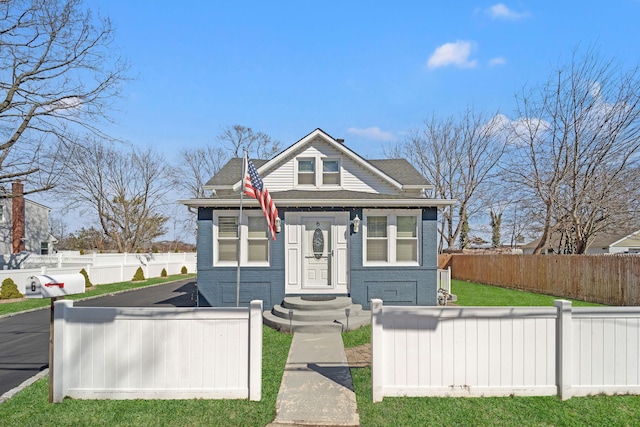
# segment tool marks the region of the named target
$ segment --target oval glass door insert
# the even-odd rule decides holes
[[[314,256],[317,260],[321,258],[324,251],[325,243],[323,234],[319,223],[317,223],[316,228],[313,235],[312,246]]]

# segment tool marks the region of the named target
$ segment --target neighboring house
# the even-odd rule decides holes
[[[212,192],[211,198],[181,200],[184,205],[198,209],[198,287],[200,305],[235,306],[238,244],[241,263],[240,304],[244,306],[252,299],[261,299],[267,309],[281,303],[285,296],[350,296],[354,302],[368,308],[371,298],[382,298],[387,304],[418,305],[435,305],[437,289],[437,208],[453,204],[453,201],[431,199],[428,195],[433,186],[405,159],[366,160],[318,128],[270,160],[252,160],[279,210],[277,240],[270,240],[265,219],[256,200],[245,196],[240,231],[241,241],[237,240],[242,168],[242,158],[231,159],[204,187]]]
[[[23,193],[23,185],[18,182],[12,184],[12,192],[0,194],[0,255],[5,255],[4,259],[6,264],[7,255],[23,253],[48,254],[53,250],[52,245],[56,240],[49,234],[49,213],[51,209],[43,205],[24,198]]]
[[[587,249],[586,254],[640,254],[640,230],[633,232],[623,232],[616,234],[602,234],[596,236]],[[523,254],[532,254],[540,239],[537,239],[522,246]],[[541,253],[545,254],[560,253],[557,241],[552,241]]]

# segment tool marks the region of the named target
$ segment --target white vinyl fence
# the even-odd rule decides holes
[[[90,281],[96,285],[127,281],[131,280],[137,269],[141,266],[146,278],[161,276],[162,268],[166,269],[168,275],[180,274],[183,266],[187,268],[187,272],[196,272],[197,264],[197,253],[111,254],[70,255],[62,253],[45,256],[39,255],[29,255],[20,261],[20,267],[31,267],[6,270],[0,270],[0,282],[9,277],[15,282],[20,292],[24,294],[28,278],[34,275],[51,275],[77,273],[83,268],[87,271]]]
[[[562,399],[593,394],[640,393],[640,307],[572,307],[569,301],[556,300],[553,307],[417,307],[383,306],[382,300],[374,299],[371,303],[372,323],[372,365],[373,401],[380,401],[386,396],[460,396],[559,395]]]
[[[54,302],[54,352],[53,373],[53,402],[60,403],[65,396],[81,399],[248,399],[257,401],[261,400],[262,364],[262,301],[252,301],[249,308],[125,308],[75,307],[69,299]]]

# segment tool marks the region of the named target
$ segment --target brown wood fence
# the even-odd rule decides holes
[[[480,255],[458,254],[441,255],[438,263],[440,268],[451,266],[453,279],[464,280],[509,288],[610,305],[640,306],[640,256],[636,255],[516,255],[492,254]]]

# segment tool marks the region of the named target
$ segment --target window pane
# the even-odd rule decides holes
[[[398,240],[396,246],[396,261],[417,261],[417,240],[414,239],[408,240]]]
[[[307,185],[311,185],[315,184],[315,180],[314,179],[315,175],[312,173],[299,173],[298,176],[298,184]]]
[[[379,237],[383,238],[387,237],[387,216],[367,216],[367,237]]]
[[[308,160],[299,160],[298,163],[298,171],[301,172],[308,172],[313,173],[315,170],[314,165],[314,161],[315,160],[312,159]]]
[[[248,236],[251,240],[251,238],[267,238],[267,225],[265,217],[248,217]]]
[[[268,240],[252,240],[248,241],[248,262],[263,261],[268,261]]]
[[[237,261],[237,240],[218,240],[218,246],[219,250],[218,259],[221,261]]]
[[[340,184],[339,179],[339,174],[337,173],[324,173],[323,176],[323,184],[326,185],[336,185]]]
[[[416,216],[397,216],[397,237],[417,237]]]
[[[238,236],[237,217],[218,217],[218,229],[219,227],[218,233],[219,237],[228,237],[233,238],[233,237],[237,238]]]
[[[339,162],[336,160],[323,160],[323,172],[335,172],[335,173],[339,172]]]
[[[367,240],[367,261],[387,261],[387,239],[376,239],[374,240]]]

